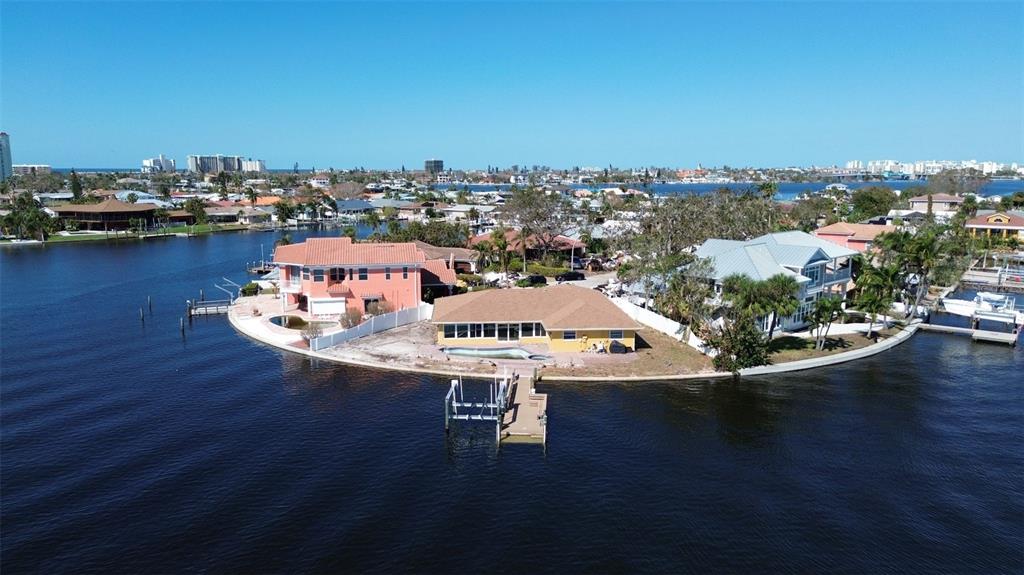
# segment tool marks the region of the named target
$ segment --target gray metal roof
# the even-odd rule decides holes
[[[721,280],[731,275],[745,275],[755,280],[764,280],[778,274],[794,277],[798,282],[803,283],[811,280],[789,268],[801,269],[810,263],[855,255],[859,252],[833,244],[802,232],[784,232],[773,234],[768,234],[746,242],[716,239],[708,239],[695,251],[698,257],[710,259],[714,268],[713,277],[717,280]],[[826,246],[820,244],[831,244]]]

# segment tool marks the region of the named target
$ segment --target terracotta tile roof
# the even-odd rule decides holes
[[[440,298],[434,301],[433,323],[542,322],[547,330],[581,329],[637,329],[641,327],[599,291],[571,285],[559,285],[540,288],[508,289],[493,289]]]
[[[256,199],[256,206],[268,206],[273,205],[281,201],[282,198],[278,196],[258,196]]]
[[[964,224],[968,227],[995,228],[1011,228],[1024,227],[1024,216],[1020,215],[1020,212],[1008,211],[1010,212],[999,212],[979,215],[969,220]],[[1008,220],[1004,223],[990,221],[989,218],[996,219],[1003,219]]]
[[[62,213],[141,213],[154,211],[158,208],[153,204],[133,204],[122,202],[113,197],[96,204],[69,204],[52,208],[55,212]]]
[[[414,244],[424,253],[427,259],[439,259],[447,261],[451,255],[454,255],[455,259],[461,261],[471,261],[475,262],[479,259],[479,255],[475,250],[467,248],[449,247],[438,247],[418,240],[414,240]]]
[[[433,285],[454,285],[457,280],[457,276],[454,270],[448,268],[445,261],[440,259],[431,259],[426,261],[422,269],[421,276],[421,283],[426,286]]]
[[[585,248],[585,244],[578,240],[573,239],[563,235],[557,235],[552,242],[554,250],[564,250]],[[508,245],[507,251],[519,251],[522,249],[519,241],[519,232],[516,230],[506,230],[505,235],[506,241]],[[474,236],[470,239],[469,244],[472,247],[483,241],[491,241],[491,233]],[[539,247],[540,243],[537,235],[531,234],[527,239],[527,249],[534,249]]]
[[[896,226],[886,225],[861,224],[856,223],[838,222],[815,230],[814,235],[820,234],[849,236],[856,240],[871,241],[880,234],[896,231]]]
[[[302,243],[276,247],[274,255],[274,263],[281,263],[320,266],[339,265],[424,263],[426,259],[421,251],[412,243],[353,243],[349,237],[337,237],[335,238],[310,238]]]

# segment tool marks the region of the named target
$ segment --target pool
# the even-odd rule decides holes
[[[501,359],[520,359],[543,360],[549,359],[548,355],[532,354],[528,351],[520,348],[509,347],[505,348],[478,348],[456,347],[442,347],[441,351],[449,355]]]
[[[268,320],[273,324],[290,329],[301,330],[310,324],[325,329],[337,326],[337,322],[329,321],[314,321],[310,322],[298,316],[292,315],[284,315],[272,317]]]

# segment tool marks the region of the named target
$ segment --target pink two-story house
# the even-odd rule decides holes
[[[425,286],[449,286],[455,283],[455,271],[448,269],[443,260],[427,260],[425,254],[413,243],[356,243],[347,237],[329,238],[311,238],[302,243],[280,246],[275,249],[273,260],[280,272],[279,285],[284,309],[296,305],[314,315],[334,315],[354,311],[360,313],[373,312],[382,305],[391,311],[419,306]]]

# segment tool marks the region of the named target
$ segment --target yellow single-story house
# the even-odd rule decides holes
[[[435,299],[432,323],[437,327],[437,344],[447,346],[472,347],[498,347],[523,344],[545,344],[550,352],[577,352],[601,349],[610,352],[614,341],[629,350],[635,350],[636,332],[641,326],[600,292],[574,285],[559,285],[540,288],[486,290]]]

